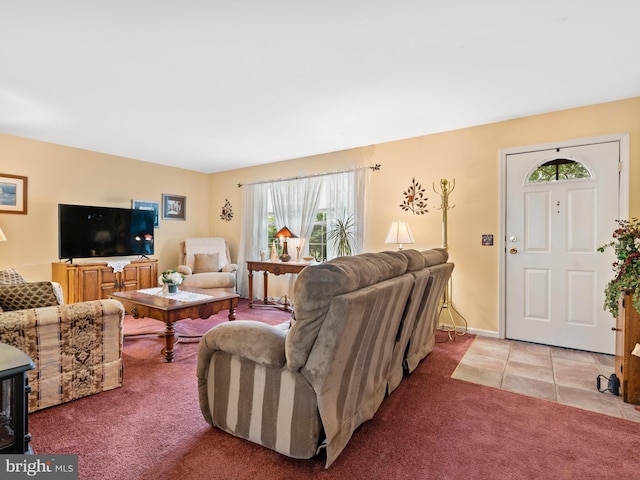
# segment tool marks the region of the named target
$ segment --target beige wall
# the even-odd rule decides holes
[[[409,220],[417,242],[413,247],[422,249],[441,245],[441,225],[440,198],[431,188],[443,178],[457,181],[449,203],[456,206],[449,212],[449,243],[451,258],[456,264],[453,285],[453,305],[466,317],[472,329],[498,331],[498,321],[500,189],[500,149],[618,133],[629,132],[631,165],[630,214],[640,216],[640,192],[634,187],[640,179],[640,97],[616,102],[557,112],[344,151],[208,175],[124,158],[0,134],[0,173],[28,176],[28,215],[0,214],[0,225],[9,241],[0,243],[0,267],[14,266],[29,280],[50,279],[52,261],[57,261],[57,203],[71,203],[129,207],[132,199],[161,201],[161,193],[185,195],[187,199],[187,221],[163,220],[156,234],[156,254],[161,270],[175,266],[178,260],[177,246],[179,241],[188,236],[219,235],[229,238],[233,260],[237,257],[242,217],[252,212],[243,212],[241,183],[340,170],[379,163],[382,170],[372,173],[367,204],[366,251],[376,251],[396,247],[383,244],[388,224],[395,219]],[[399,206],[413,177],[427,189],[429,213],[418,217],[402,211]],[[232,205],[234,216],[231,222],[222,221],[219,214],[227,198]],[[481,247],[481,234],[495,234],[495,247]]]
[[[500,149],[628,132],[630,136],[631,191],[630,196],[630,214],[640,216],[640,192],[632,187],[638,184],[640,173],[640,97],[626,100],[540,115],[355,149],[210,175],[210,186],[212,201],[211,224],[213,233],[228,237],[235,257],[239,243],[242,216],[252,214],[242,210],[242,190],[237,184],[263,180],[324,172],[377,163],[383,165],[380,171],[372,172],[368,197],[365,249],[371,252],[395,247],[383,244],[389,223],[396,219],[409,221],[416,240],[415,249],[441,246],[441,224],[440,197],[431,189],[434,182],[438,188],[441,177],[457,181],[449,203],[456,206],[449,212],[449,243],[451,258],[456,264],[453,282],[453,304],[468,320],[470,328],[497,332],[499,317],[499,281],[500,171]],[[426,215],[416,216],[402,211],[399,206],[403,200],[403,193],[410,185],[413,177],[427,188],[429,211]],[[227,223],[219,218],[221,207],[227,197],[234,207],[234,220]],[[495,244],[492,248],[481,245],[481,234],[494,234]]]
[[[28,281],[51,279],[51,262],[58,261],[58,220],[57,203],[82,204],[130,208],[132,199],[161,202],[162,193],[187,196],[186,221],[160,219],[160,228],[156,229],[155,253],[161,269],[174,267],[178,260],[178,242],[187,236],[200,236],[209,234],[209,200],[208,175],[181,169],[167,167],[140,161],[6,135],[0,135],[0,173],[24,176],[28,177],[28,215],[0,213],[0,225],[8,240],[0,243],[0,268],[14,266]]]

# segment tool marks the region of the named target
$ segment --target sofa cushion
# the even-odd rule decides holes
[[[420,270],[425,267],[425,254],[413,249],[399,251],[407,258],[408,263],[407,270],[408,272],[412,272]]]
[[[196,275],[186,276],[182,285],[186,288],[213,289],[214,288],[231,288],[235,287],[236,277],[234,273],[212,272],[206,272]]]
[[[0,285],[0,307],[5,311],[10,311],[59,305],[59,300],[55,292],[51,282],[43,281],[35,282]]]
[[[193,274],[212,272],[219,272],[221,268],[219,260],[219,253],[195,253],[194,256],[194,261]]]
[[[0,284],[9,284],[26,283],[26,281],[14,268],[10,268],[5,270],[0,270]]]
[[[446,263],[449,257],[447,249],[442,248],[434,248],[426,251],[422,251],[425,263],[424,267],[428,267],[441,264]]]

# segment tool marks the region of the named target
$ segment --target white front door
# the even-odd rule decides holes
[[[603,308],[605,286],[612,276],[613,252],[599,253],[596,248],[610,241],[619,213],[619,185],[620,141],[601,143],[510,154],[506,156],[505,287],[505,338],[611,354],[615,351],[614,319]],[[564,171],[569,171],[568,178],[564,178]]]

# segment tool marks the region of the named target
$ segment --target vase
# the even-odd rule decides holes
[[[173,284],[169,283],[171,284],[167,284],[168,288],[168,292],[169,294],[173,294],[177,293],[178,289],[178,285],[177,284]]]

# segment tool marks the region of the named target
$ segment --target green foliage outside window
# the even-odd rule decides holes
[[[308,243],[309,251],[309,255],[319,262],[326,261],[327,257],[327,229],[326,225],[327,217],[326,211],[319,211],[316,216],[316,220]]]
[[[546,162],[534,170],[528,179],[528,183],[539,183],[568,180],[587,178],[591,177],[589,170],[582,164],[573,160],[560,158]]]

